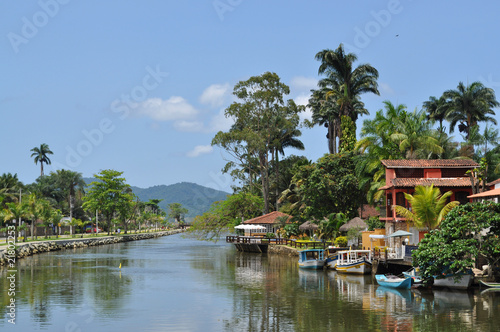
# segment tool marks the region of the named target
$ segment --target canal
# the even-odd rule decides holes
[[[2,331],[131,331],[497,331],[500,326],[500,293],[474,291],[405,291],[385,290],[377,286],[370,277],[339,275],[332,271],[303,271],[298,269],[296,258],[259,254],[237,253],[232,245],[221,242],[215,244],[186,238],[179,234],[155,239],[41,254],[17,261],[15,279],[7,279],[10,275],[6,268],[0,269],[0,299],[3,318],[0,325]],[[15,325],[9,323],[10,305],[13,298],[15,302]],[[11,280],[15,280],[15,294],[9,291]]]

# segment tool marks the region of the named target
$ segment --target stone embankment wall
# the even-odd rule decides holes
[[[299,255],[297,249],[285,246],[279,245],[269,245],[268,248],[268,254],[275,254],[293,256],[297,256]]]
[[[114,236],[95,238],[73,239],[37,242],[38,243],[17,243],[16,254],[16,259],[19,259],[40,253],[65,249],[80,248],[92,246],[95,246],[125,242],[141,240],[155,238],[184,232],[184,230],[171,230],[162,232],[150,233],[131,234],[119,236]],[[4,265],[8,262],[7,251],[0,249],[0,266]]]

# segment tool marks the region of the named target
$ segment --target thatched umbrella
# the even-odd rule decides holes
[[[309,232],[317,230],[319,227],[318,225],[310,221],[306,221],[306,222],[299,226],[299,230],[304,231],[309,231]],[[311,237],[311,232],[310,235]]]
[[[339,231],[344,232],[346,232],[350,230],[351,229],[356,228],[360,230],[366,229],[369,227],[368,226],[361,218],[357,217],[355,217],[339,228]]]

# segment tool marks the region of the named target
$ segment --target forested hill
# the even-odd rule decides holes
[[[131,186],[133,192],[141,201],[146,202],[150,199],[162,199],[159,205],[162,209],[168,213],[168,204],[173,203],[179,203],[189,211],[186,217],[190,219],[207,211],[212,203],[216,201],[224,200],[230,193],[216,190],[193,183],[185,182],[169,185],[160,185],[147,188],[142,188]],[[91,178],[83,178],[87,184],[95,180]]]

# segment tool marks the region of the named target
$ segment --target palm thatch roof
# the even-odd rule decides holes
[[[299,230],[304,231],[310,230],[314,230],[318,229],[319,226],[316,224],[310,221],[306,221],[301,225],[299,226]]]
[[[346,232],[350,230],[350,229],[357,228],[361,230],[364,230],[368,228],[368,226],[361,218],[357,217],[355,217],[339,228],[339,231],[344,232]]]

